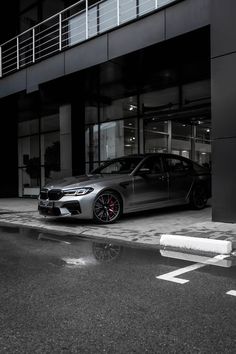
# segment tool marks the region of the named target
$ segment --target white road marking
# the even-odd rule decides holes
[[[169,273],[159,276],[155,277],[158,279],[161,279],[169,281],[174,282],[181,284],[184,284],[190,281],[188,280],[179,278],[175,278],[175,277],[180,275],[200,268],[205,266],[205,264],[204,264],[196,263],[198,264],[191,265]]]
[[[209,258],[208,262],[204,264],[200,263],[198,263],[179,269],[165,274],[160,276],[156,276],[156,278],[181,284],[184,284],[190,281],[188,280],[179,278],[175,278],[175,277],[188,272],[204,267],[208,265],[213,265],[223,259],[228,257],[228,255],[218,255],[212,258]]]
[[[236,296],[236,290],[230,290],[232,291],[228,291],[226,294],[234,296]]]

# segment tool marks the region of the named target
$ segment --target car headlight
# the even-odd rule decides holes
[[[84,187],[86,188],[80,188],[65,190],[63,192],[64,196],[78,196],[85,195],[93,191],[93,188],[89,187]]]

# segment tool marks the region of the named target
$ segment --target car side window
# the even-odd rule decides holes
[[[142,169],[146,169],[150,170],[149,174],[155,174],[162,173],[163,171],[162,162],[160,157],[148,157],[141,166],[140,168]]]
[[[167,158],[166,161],[166,165],[169,172],[183,172],[190,171],[191,169],[191,165],[185,161],[181,159],[175,158]]]

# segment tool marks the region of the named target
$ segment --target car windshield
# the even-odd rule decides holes
[[[109,161],[106,162],[99,167],[92,171],[92,174],[129,174],[132,172],[142,159],[142,157],[131,157],[129,158],[122,158]]]

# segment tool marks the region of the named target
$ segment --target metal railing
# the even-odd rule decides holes
[[[59,52],[88,39],[94,37],[120,25],[144,15],[177,0],[101,0],[96,2],[93,0],[81,0],[71,6],[56,14],[4,43],[0,47],[0,78]]]

